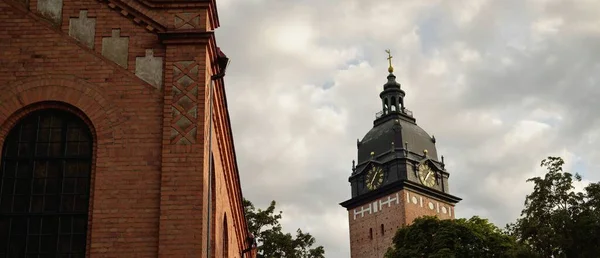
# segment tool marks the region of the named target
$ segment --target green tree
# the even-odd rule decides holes
[[[258,250],[258,258],[278,258],[282,257],[289,258],[324,258],[324,246],[312,247],[315,243],[315,238],[308,233],[304,233],[299,229],[297,229],[295,237],[288,233],[283,233],[282,228],[279,221],[282,217],[282,212],[275,213],[275,208],[276,202],[272,201],[266,210],[256,209],[250,201],[244,199],[243,201],[245,214],[250,232],[257,238]]]
[[[436,217],[425,216],[414,220],[412,224],[399,229],[393,239],[393,245],[388,250],[385,256],[386,258],[421,257],[433,258],[492,257],[533,257],[526,247],[518,245],[513,237],[508,235],[487,220],[476,216],[469,219],[441,220]]]
[[[600,252],[600,183],[593,183],[584,188],[583,192],[575,192],[573,182],[582,180],[578,174],[573,174],[563,171],[564,160],[559,157],[549,157],[541,162],[541,167],[546,167],[548,171],[544,177],[535,177],[527,180],[534,183],[534,191],[526,197],[525,206],[519,219],[513,224],[507,226],[508,232],[517,238],[519,242],[523,243],[529,246],[537,253],[544,257],[597,257]]]

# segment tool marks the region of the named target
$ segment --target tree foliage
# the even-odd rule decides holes
[[[410,225],[399,230],[395,236],[392,247],[388,251],[386,258],[405,257],[531,257],[578,258],[597,257],[600,252],[600,182],[588,184],[581,192],[575,191],[575,183],[582,180],[580,175],[563,171],[564,160],[559,157],[549,157],[541,161],[541,166],[547,169],[547,173],[542,177],[533,177],[526,181],[534,183],[534,189],[526,198],[520,218],[514,223],[508,224],[503,232],[485,220],[477,217],[469,219],[442,220],[432,217],[425,217],[417,219]]]
[[[600,252],[600,183],[593,183],[584,188],[583,192],[574,192],[574,182],[582,180],[578,174],[573,174],[563,171],[564,160],[559,157],[549,157],[541,162],[541,167],[546,167],[548,171],[544,177],[535,177],[527,180],[534,183],[534,191],[526,197],[525,206],[519,219],[513,224],[507,226],[508,232],[517,238],[519,242],[526,244],[543,257],[597,257]]]
[[[393,239],[393,246],[389,248],[386,254],[385,258],[422,257],[432,258],[489,257],[530,257],[526,248],[517,244],[514,238],[506,234],[494,225],[486,220],[476,216],[469,219],[441,220],[436,217],[430,217],[426,216],[414,220],[412,224],[399,229]]]
[[[282,217],[282,211],[275,212],[276,201],[272,201],[266,210],[256,209],[250,201],[244,199],[243,201],[245,214],[250,232],[257,238],[258,250],[258,258],[277,258],[281,257],[292,258],[324,258],[324,249],[322,246],[312,247],[315,243],[315,238],[308,233],[301,232],[301,229],[297,229],[295,237],[288,233],[282,233],[282,227],[279,221]]]

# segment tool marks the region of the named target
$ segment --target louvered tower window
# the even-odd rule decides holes
[[[68,257],[85,257],[90,185],[90,175],[92,160],[92,137],[89,127],[78,117],[66,111],[52,109],[33,112],[19,121],[15,127],[10,130],[3,145],[0,169],[0,257]]]

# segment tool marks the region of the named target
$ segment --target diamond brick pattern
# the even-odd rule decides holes
[[[175,63],[173,69],[173,90],[172,88],[173,97],[172,110],[171,143],[182,145],[189,145],[196,142],[197,134],[197,122],[198,114],[197,110],[198,96],[198,80],[199,68],[197,63],[193,61],[181,61]]]
[[[198,13],[178,13],[180,14],[175,14],[174,21],[174,25],[175,29],[192,29],[199,28],[200,26],[200,14]]]

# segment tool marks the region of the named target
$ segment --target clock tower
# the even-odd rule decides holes
[[[382,110],[376,114],[373,127],[361,140],[357,140],[358,156],[357,162],[353,161],[352,173],[348,180],[351,186],[351,199],[340,203],[348,211],[351,252],[352,258],[382,258],[392,243],[392,239],[397,229],[412,222],[415,218],[426,215],[437,216],[443,219],[454,219],[454,207],[461,199],[450,194],[448,182],[449,174],[445,167],[443,155],[439,160],[435,145],[436,139],[418,126],[412,112],[405,108],[404,98],[405,94],[393,73],[390,53],[388,49],[389,74],[380,94]]]

